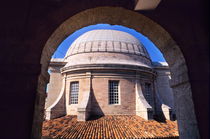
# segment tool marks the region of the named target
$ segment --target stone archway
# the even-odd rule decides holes
[[[49,75],[47,71],[49,62],[53,54],[57,48],[60,43],[67,37],[74,32],[79,29],[86,26],[101,23],[107,23],[109,24],[126,26],[126,27],[134,29],[147,37],[160,49],[169,65],[171,70],[171,74],[172,78],[170,83],[174,93],[175,104],[176,108],[176,112],[178,123],[180,138],[183,139],[195,139],[199,138],[199,135],[192,97],[192,93],[188,76],[188,72],[184,57],[179,47],[166,30],[165,30],[159,25],[148,18],[140,14],[123,8],[115,7],[97,7],[99,8],[89,9],[79,13],[71,17],[59,26],[55,31],[50,37],[45,45],[42,53],[41,62],[42,65],[37,92],[37,97],[35,107],[34,121],[33,125],[32,138],[40,138],[41,134],[41,128],[44,111],[44,105],[46,94],[45,92],[46,86],[49,80]]]

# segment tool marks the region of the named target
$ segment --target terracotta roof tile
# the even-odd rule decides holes
[[[100,118],[96,119],[94,119],[84,122],[78,122],[76,116],[67,116],[52,120],[46,121],[43,124],[43,126],[42,135],[46,137],[56,138],[69,139],[81,138],[85,139],[89,138],[93,139],[106,138],[122,139],[123,138],[146,138],[150,139],[155,138],[161,139],[159,138],[178,138],[178,134],[177,123],[176,121],[172,121],[166,120],[166,122],[165,123],[161,123],[154,120],[151,120],[147,121],[138,116],[125,116],[115,115],[113,116],[104,116]]]

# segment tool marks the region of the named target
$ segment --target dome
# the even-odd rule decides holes
[[[140,43],[138,39],[128,33],[122,31],[112,30],[93,30],[85,33],[76,39],[72,44],[66,54],[66,58],[72,55],[80,53],[97,52],[106,52],[125,53],[139,55],[145,56],[145,57],[149,58],[149,56],[146,50],[142,44]]]
[[[119,65],[129,65],[145,67],[151,68],[151,61],[149,56],[146,50],[142,44],[140,43],[138,39],[131,35],[127,33],[122,31],[112,30],[93,30],[88,32],[87,32],[82,35],[75,40],[70,47],[66,54],[65,59],[67,63],[64,68],[66,68],[84,65],[97,65],[101,64],[106,65],[110,64]]]

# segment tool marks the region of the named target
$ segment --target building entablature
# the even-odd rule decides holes
[[[87,65],[83,64],[85,65],[78,65],[66,67],[61,68],[61,73],[64,73],[77,71],[81,71],[84,70],[82,71],[89,70],[87,71],[96,70],[114,70],[118,71],[121,70],[134,71],[138,73],[146,73],[153,74],[155,77],[156,73],[152,68],[136,66],[134,65],[129,65],[113,64],[90,64],[92,65],[88,64]]]

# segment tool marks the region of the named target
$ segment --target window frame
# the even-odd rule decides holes
[[[71,83],[70,81],[70,85],[69,98],[69,105],[79,104],[78,103],[79,95],[79,81],[72,81]],[[77,91],[76,90],[77,94],[72,94],[72,85],[74,84],[78,84],[77,87],[76,85]],[[77,95],[74,97],[72,97],[72,95]],[[73,101],[72,102],[72,100],[73,100]],[[72,103],[73,102],[75,103]]]
[[[109,80],[108,83],[108,104],[111,105],[120,105],[121,104],[120,101],[120,81],[118,80]],[[116,103],[111,103],[111,98],[110,93],[111,95],[110,90],[111,85],[110,87],[111,82],[117,82],[117,86],[118,84],[117,89],[117,98],[118,102]],[[113,93],[112,92],[112,94],[113,94]]]

